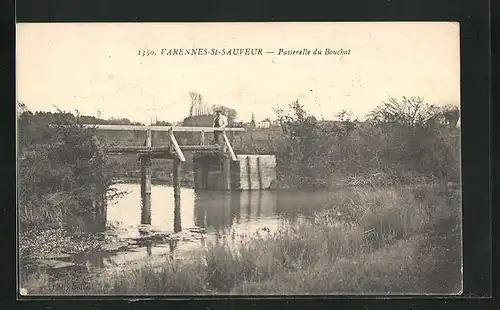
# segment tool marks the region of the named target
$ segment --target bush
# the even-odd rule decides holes
[[[44,226],[56,224],[63,227],[72,222],[75,223],[85,219],[101,220],[107,201],[123,194],[113,189],[113,178],[115,167],[107,159],[105,142],[95,137],[95,128],[85,128],[80,125],[78,116],[61,112],[52,115],[51,122],[47,121],[44,115],[36,114],[26,111],[19,116],[19,201],[21,229],[30,226]],[[96,226],[103,226],[103,222]]]
[[[288,111],[277,110],[278,120],[282,130],[281,138],[275,140],[275,148],[277,152],[278,174],[282,182],[299,187],[329,187],[339,182],[338,178],[334,180],[335,176],[341,176],[341,185],[376,185],[389,186],[405,184],[426,183],[441,180],[456,182],[460,181],[460,136],[456,126],[459,113],[458,109],[453,107],[438,108],[423,102],[422,98],[409,98],[403,97],[401,101],[391,98],[369,113],[366,121],[352,120],[348,111],[341,111],[337,116],[339,121],[318,121],[306,111],[297,101],[291,104]]]

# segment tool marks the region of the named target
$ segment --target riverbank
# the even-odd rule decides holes
[[[21,284],[31,294],[289,294],[402,293],[458,293],[460,274],[460,239],[460,202],[446,189],[430,186],[424,187],[386,188],[354,188],[350,191],[334,192],[329,203],[311,219],[273,232],[263,231],[238,242],[227,238],[222,238],[216,242],[207,244],[188,260],[167,259],[160,265],[145,264],[101,277],[97,275],[73,276],[57,279],[44,272],[32,273]],[[431,283],[440,283],[440,288],[432,287]],[[436,268],[442,272],[435,274]]]

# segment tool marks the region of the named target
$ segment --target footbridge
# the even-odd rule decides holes
[[[194,166],[195,184],[195,189],[244,190],[260,190],[269,188],[276,177],[275,168],[276,164],[274,156],[268,155],[248,155],[236,154],[226,133],[230,132],[239,133],[245,133],[245,128],[228,128],[167,126],[104,125],[85,124],[84,127],[105,131],[141,131],[146,133],[144,142],[142,146],[114,146],[107,149],[109,154],[137,154],[140,161],[141,213],[141,224],[151,224],[151,158],[165,158],[173,161],[173,193],[175,205],[180,207],[181,168],[186,159],[185,152],[192,152],[196,153]],[[181,132],[199,135],[198,144],[185,145],[179,144],[176,134]],[[166,132],[168,136],[168,142],[161,145],[153,145],[153,132]],[[207,134],[212,134],[216,131],[220,132],[222,144],[207,144]],[[222,174],[222,186],[214,186],[219,183]]]

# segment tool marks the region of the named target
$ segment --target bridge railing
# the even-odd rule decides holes
[[[154,131],[165,131],[167,132],[171,130],[174,132],[203,132],[205,133],[217,131],[234,132],[243,132],[247,131],[243,128],[239,128],[227,127],[222,129],[214,127],[201,127],[167,126],[153,126],[131,125],[116,125],[86,124],[81,125],[87,128],[94,128],[102,130],[114,130],[123,131],[127,130],[134,131],[145,131],[149,130]]]
[[[232,160],[235,161],[237,160],[236,156],[229,140],[225,132],[223,132],[224,144],[228,151],[230,155]]]
[[[174,149],[177,155],[181,162],[185,162],[186,160],[182,151],[173,133],[173,129],[169,131],[170,142]]]

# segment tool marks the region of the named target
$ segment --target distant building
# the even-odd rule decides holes
[[[258,128],[270,128],[271,126],[271,122],[269,118],[267,118],[257,123],[256,126]]]
[[[234,119],[232,122],[231,127],[242,128],[244,126],[243,122],[237,119]]]
[[[182,124],[183,126],[198,127],[212,127],[213,123],[214,117],[213,115],[198,115],[194,116],[187,117],[183,120]]]
[[[205,115],[200,115],[190,116],[185,118],[182,123],[183,126],[198,127],[212,127],[213,125],[214,119],[214,115],[207,114]],[[235,120],[231,117],[228,117],[228,126],[231,127],[236,127],[234,123],[238,122],[242,124],[240,121]]]

